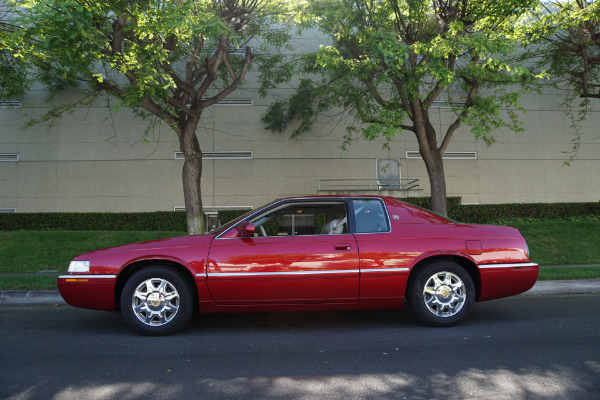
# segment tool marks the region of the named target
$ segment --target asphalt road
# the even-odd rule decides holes
[[[437,329],[421,326],[405,311],[301,313],[297,314],[240,314],[197,317],[183,332],[175,336],[154,338],[139,336],[125,326],[118,314],[77,309],[61,305],[0,305],[0,399],[281,399],[285,400],[310,399],[600,399],[600,294],[549,296],[521,296],[477,304],[469,319],[458,327]]]

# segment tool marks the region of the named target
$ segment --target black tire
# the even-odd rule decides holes
[[[408,299],[409,306],[416,318],[425,324],[438,327],[451,326],[456,324],[468,314],[475,300],[475,288],[469,273],[459,265],[451,261],[436,261],[429,264],[419,271],[413,280],[409,288]]]
[[[126,283],[121,294],[120,302],[122,315],[126,324],[144,335],[158,336],[172,334],[182,329],[188,322],[191,317],[194,307],[194,296],[190,285],[181,274],[174,270],[163,266],[151,266],[142,269],[134,274]]]

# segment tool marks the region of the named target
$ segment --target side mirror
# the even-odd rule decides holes
[[[253,237],[255,232],[254,225],[245,221],[243,223],[239,224],[236,228],[241,237]]]

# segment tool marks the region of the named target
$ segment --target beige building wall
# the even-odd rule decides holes
[[[19,161],[0,161],[0,210],[22,212],[113,212],[171,210],[184,206],[181,176],[183,161],[174,158],[179,146],[175,135],[165,124],[146,131],[149,122],[135,118],[129,109],[110,112],[104,102],[78,109],[52,126],[40,125],[24,130],[24,122],[49,110],[42,90],[34,90],[23,97],[21,108],[0,108],[0,160],[16,154]],[[356,140],[345,152],[340,147],[349,120],[335,116],[321,118],[311,132],[296,140],[289,140],[289,133],[275,133],[265,130],[260,120],[272,98],[261,99],[251,78],[244,88],[235,92],[229,98],[251,100],[252,106],[215,106],[206,110],[197,133],[204,152],[240,151],[252,152],[252,159],[228,159],[205,160],[202,187],[204,205],[210,207],[257,207],[278,197],[315,194],[319,191],[319,181],[326,179],[373,179],[377,177],[376,158],[400,159],[401,177],[419,179],[422,190],[410,191],[409,196],[428,196],[430,191],[426,170],[422,159],[407,158],[407,152],[419,150],[413,133],[400,133],[392,143],[390,152],[382,149],[383,141]],[[473,137],[468,127],[460,127],[449,147],[449,152],[476,152],[476,159],[447,159],[445,165],[448,196],[462,196],[464,203],[577,202],[597,202],[600,198],[600,112],[590,112],[582,127],[581,147],[577,157],[570,167],[563,164],[572,145],[573,131],[560,106],[560,93],[526,95],[522,102],[528,113],[522,116],[525,131],[521,133],[497,132],[496,143],[490,147]],[[433,124],[442,132],[452,120],[451,110],[444,108],[431,109]],[[296,41],[300,50],[317,46],[318,40],[309,36]],[[72,91],[59,96],[57,103],[74,98],[78,92]]]

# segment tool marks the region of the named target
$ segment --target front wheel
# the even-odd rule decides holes
[[[416,318],[428,325],[441,327],[454,325],[466,316],[475,300],[475,290],[473,282],[469,274],[459,265],[453,262],[445,261],[437,261],[428,265],[420,271],[412,282],[408,297],[409,305]]]
[[[126,324],[143,334],[155,336],[171,334],[183,328],[191,317],[193,309],[193,300],[192,291],[187,281],[177,272],[162,266],[151,266],[136,272],[125,284],[121,297],[121,312]]]

